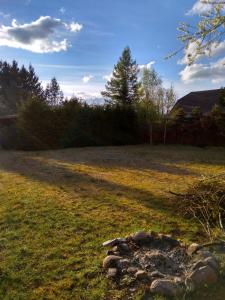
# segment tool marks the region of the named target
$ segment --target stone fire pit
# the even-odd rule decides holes
[[[144,285],[149,289],[151,294],[156,294],[171,297],[176,297],[181,295],[188,291],[193,291],[206,286],[216,283],[218,279],[220,266],[218,261],[210,251],[198,250],[199,245],[193,244],[187,247],[177,240],[168,235],[158,234],[151,232],[138,232],[126,238],[117,238],[103,243],[103,246],[109,248],[107,255],[103,261],[103,268],[107,277],[114,281],[119,285],[126,285],[130,287],[131,293],[136,291],[139,287]]]

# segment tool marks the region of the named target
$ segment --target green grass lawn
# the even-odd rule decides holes
[[[225,171],[225,148],[199,148],[176,146],[165,147],[161,146],[128,146],[126,147],[108,147],[72,149],[42,152],[13,152],[0,151],[0,299],[82,299],[86,300],[117,299],[126,299],[125,290],[117,290],[102,274],[101,263],[106,251],[100,246],[105,240],[120,236],[125,236],[138,230],[154,230],[159,232],[172,233],[186,241],[193,241],[204,239],[200,229],[192,220],[183,220],[175,211],[171,204],[169,190],[177,192],[184,191],[187,185],[202,174],[215,174]],[[210,295],[216,300],[225,299],[225,291],[221,290],[219,295],[217,289],[217,297]],[[204,299],[211,299],[204,295]]]

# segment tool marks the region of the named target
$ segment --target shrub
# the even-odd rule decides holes
[[[54,110],[50,108],[48,104],[36,98],[29,100],[21,107],[19,111],[17,123],[18,133],[18,146],[25,150],[57,148],[59,144],[58,142],[59,138],[59,133],[60,123]]]
[[[17,144],[17,129],[15,125],[16,124],[13,124],[9,125],[0,129],[0,146],[4,149],[15,149]]]

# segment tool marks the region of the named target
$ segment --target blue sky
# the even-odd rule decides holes
[[[164,60],[165,56],[172,51],[182,47],[177,38],[177,27],[180,21],[194,22],[198,19],[199,0],[109,0],[66,0],[62,1],[54,0],[0,0],[0,58],[9,61],[15,59],[21,64],[27,65],[31,62],[44,85],[55,75],[66,95],[76,94],[85,98],[98,97],[112,71],[113,67],[125,46],[130,46],[132,53],[138,64],[143,65],[154,61],[154,67],[162,77],[165,86],[173,84],[179,97],[192,90],[217,88],[223,85],[221,74],[213,78],[212,68],[217,66],[199,63],[191,69],[185,65],[185,58],[182,65],[177,62],[183,58],[183,53],[169,60]],[[207,74],[202,74],[202,68],[208,65]],[[179,73],[183,71],[183,75]]]

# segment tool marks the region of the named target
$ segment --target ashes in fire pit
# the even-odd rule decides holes
[[[103,261],[103,267],[107,277],[115,281],[118,285],[123,286],[124,284],[129,286],[132,292],[136,291],[140,285],[143,286],[143,284],[148,288],[152,294],[157,294],[165,296],[174,297],[178,296],[188,291],[192,291],[207,285],[214,284],[218,280],[219,272],[219,263],[210,251],[206,251],[198,250],[199,244],[193,244],[187,247],[169,235],[157,234],[154,232],[138,232],[128,237],[114,239],[103,243],[103,247],[108,247],[107,255]]]

